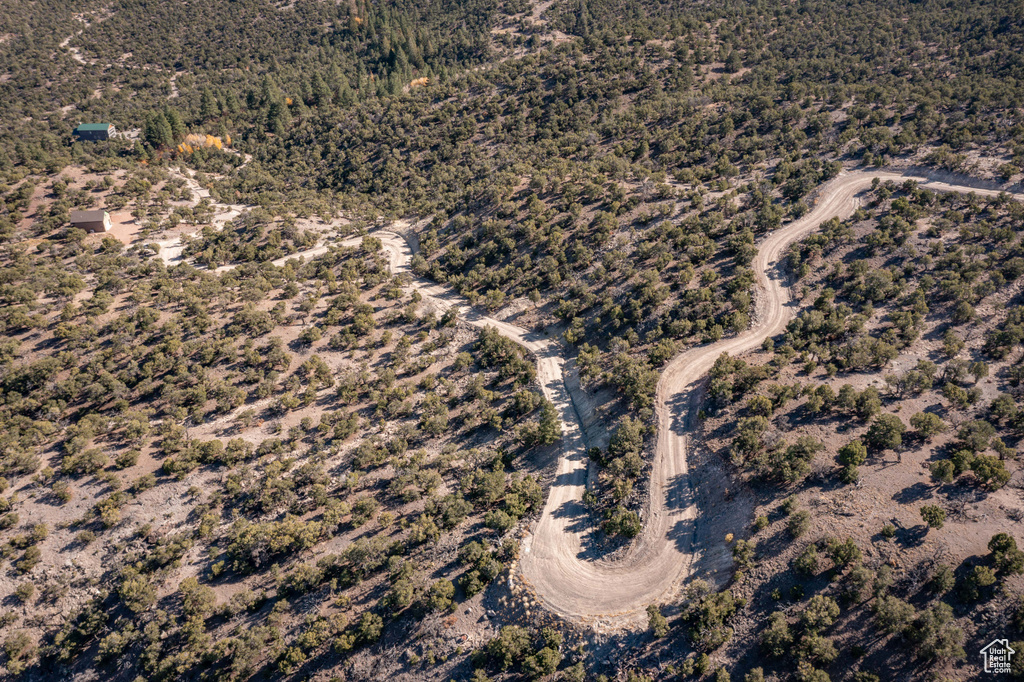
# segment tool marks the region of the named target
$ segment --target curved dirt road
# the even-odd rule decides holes
[[[541,518],[531,538],[524,542],[520,566],[522,578],[536,598],[547,608],[561,615],[606,624],[635,622],[645,617],[645,606],[672,600],[682,581],[690,574],[695,550],[692,539],[698,516],[687,479],[687,433],[700,383],[721,353],[739,354],[759,346],[764,339],[781,333],[796,312],[779,265],[789,245],[813,232],[824,221],[834,216],[847,217],[855,210],[855,195],[870,186],[873,178],[901,182],[911,178],[924,187],[938,191],[974,192],[980,195],[997,195],[998,191],[945,184],[920,177],[889,172],[854,172],[842,174],[822,189],[819,201],[808,215],[770,234],[760,245],[752,266],[757,278],[757,312],[751,328],[738,336],[690,349],[674,358],[666,367],[657,386],[655,405],[658,431],[643,533],[626,555],[614,561],[589,560],[574,525],[580,515],[586,480],[586,465],[582,445],[573,437],[566,438],[565,451]]]
[[[773,232],[762,241],[752,266],[757,278],[757,311],[751,327],[739,336],[692,348],[674,358],[665,368],[656,389],[657,437],[643,532],[624,556],[612,560],[592,555],[583,540],[591,525],[581,498],[586,488],[588,461],[579,419],[564,380],[560,341],[483,315],[448,287],[414,276],[412,286],[442,311],[455,307],[464,320],[477,327],[491,326],[534,353],[538,364],[538,379],[545,397],[552,401],[559,412],[563,429],[562,452],[544,510],[532,533],[524,540],[519,564],[509,582],[520,582],[545,608],[561,616],[589,622],[600,628],[628,626],[644,622],[646,605],[670,602],[692,570],[695,555],[703,549],[692,545],[698,517],[687,470],[687,435],[702,380],[721,353],[739,354],[759,346],[765,338],[779,334],[796,313],[779,264],[789,245],[815,231],[822,222],[834,216],[847,217],[855,210],[855,195],[869,187],[874,178],[899,182],[910,179],[929,189],[994,196],[1000,191],[935,182],[916,175],[881,171],[844,173],[822,188],[817,203],[808,215]],[[390,255],[392,273],[409,273],[413,251],[404,237],[391,231],[374,232]],[[324,247],[286,257],[317,256]],[[346,247],[358,244],[358,237],[342,242]]]
[[[694,556],[693,537],[698,517],[687,476],[687,434],[700,383],[721,353],[739,354],[759,346],[766,337],[780,334],[796,312],[779,265],[789,245],[815,231],[822,222],[834,216],[847,217],[855,210],[855,195],[869,187],[874,178],[899,182],[911,179],[934,191],[972,192],[993,197],[998,191],[935,182],[919,176],[880,171],[844,173],[822,188],[818,202],[808,215],[773,232],[762,241],[752,266],[757,278],[757,311],[751,328],[736,337],[693,348],[675,357],[666,367],[658,383],[655,404],[658,431],[643,533],[624,556],[611,560],[593,556],[583,538],[590,525],[582,500],[586,488],[588,460],[578,417],[565,385],[560,341],[482,315],[463,298],[444,286],[414,276],[413,287],[442,310],[457,307],[462,318],[477,327],[491,326],[528,349],[538,358],[538,378],[544,395],[557,406],[563,426],[562,454],[539,522],[523,544],[519,565],[510,582],[520,581],[539,603],[554,613],[605,627],[625,626],[644,622],[646,605],[671,601],[684,579],[690,575]],[[389,232],[374,232],[391,255],[392,273],[408,272],[412,249],[401,235]]]
[[[157,256],[169,266],[175,265],[185,262],[184,252],[185,246],[183,239],[184,235],[178,235],[169,239],[153,241],[159,248]],[[231,205],[212,202],[215,210],[220,210],[220,214],[215,214],[210,225],[219,231],[248,208],[241,205]],[[194,201],[193,208],[203,199],[212,199],[209,190],[201,186],[192,175],[180,168],[171,171],[184,181],[191,192]],[[218,270],[230,269],[235,266],[229,266]]]
[[[901,182],[911,178],[928,189],[994,195],[999,191],[944,184],[919,177],[889,172],[854,172],[842,174],[822,189],[819,201],[808,215],[773,232],[761,243],[752,266],[757,278],[757,312],[751,328],[738,336],[690,349],[674,358],[666,367],[656,388],[657,438],[643,533],[624,557],[612,561],[589,560],[580,533],[572,529],[582,515],[582,497],[586,482],[586,464],[582,445],[573,437],[566,438],[565,451],[541,518],[531,538],[524,542],[520,566],[521,576],[533,595],[548,609],[565,616],[608,625],[641,622],[647,605],[669,602],[690,572],[696,549],[692,542],[698,515],[687,478],[687,434],[700,383],[721,353],[739,354],[759,346],[764,339],[781,333],[796,312],[779,265],[789,245],[809,235],[824,221],[834,216],[847,217],[855,210],[855,195],[870,186],[873,178]]]

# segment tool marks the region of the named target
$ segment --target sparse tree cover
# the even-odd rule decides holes
[[[782,497],[764,484],[787,475],[787,461],[779,455],[803,437],[834,431],[842,432],[834,451],[838,477],[843,483],[886,489],[891,465],[906,469],[908,457],[929,467],[935,487],[908,510],[920,518],[917,528],[888,525],[870,541],[901,544],[927,527],[935,535],[973,533],[970,523],[951,515],[958,490],[972,486],[981,500],[1005,486],[1017,465],[1020,431],[1019,385],[1024,376],[1014,366],[1022,348],[1013,331],[1019,322],[1014,304],[996,312],[979,333],[977,308],[984,301],[1001,299],[1004,284],[1023,275],[1010,263],[1019,258],[1020,240],[1014,223],[1024,213],[1017,204],[932,194],[909,183],[901,186],[878,183],[851,219],[831,221],[791,251],[789,261],[805,285],[804,306],[784,335],[762,345],[763,357],[753,361],[722,356],[712,369],[705,408],[712,442],[768,496]],[[1024,565],[1016,540],[1005,532],[992,538],[986,556],[962,556],[960,566],[939,565],[929,569],[923,588],[899,586],[892,580],[901,570],[876,565],[862,553],[863,541],[823,539],[815,534],[833,523],[816,508],[800,508],[801,501],[817,504],[816,496],[787,498],[775,512],[769,507],[762,528],[782,516],[783,541],[793,540],[783,569],[774,573],[776,581],[789,574],[798,584],[772,592],[772,598],[800,600],[799,616],[759,611],[761,651],[779,661],[772,669],[794,671],[800,680],[833,674],[829,643],[820,639],[822,623],[830,623],[827,598],[840,605],[839,623],[848,604],[853,614],[868,608],[889,646],[913,646],[913,656],[923,665],[963,665],[969,624]],[[891,362],[904,351],[913,355],[917,338],[936,329],[943,345],[937,354],[892,368]],[[885,268],[878,269],[859,244],[889,255]],[[991,268],[976,270],[969,254],[983,254]],[[913,214],[924,226],[901,226],[897,218]],[[995,393],[985,397],[976,383],[995,383]],[[821,590],[816,580],[828,575],[834,586]],[[773,462],[766,472],[755,467],[759,458]],[[811,471],[820,476],[819,460],[811,459]],[[969,348],[964,338],[984,341]],[[999,503],[993,498],[987,508],[991,514]],[[898,241],[916,253],[900,252]],[[905,401],[921,406],[908,412]]]
[[[865,439],[869,445],[879,450],[896,449],[902,445],[903,437],[906,427],[897,415],[883,414],[873,422],[865,435]]]
[[[844,482],[849,483],[855,483],[859,478],[858,467],[866,461],[867,457],[867,450],[863,443],[859,440],[854,440],[840,448],[837,455],[837,459],[843,466],[841,477]]]
[[[503,626],[498,635],[486,645],[487,663],[499,670],[504,671],[514,666],[520,667],[528,678],[535,679],[552,674],[557,668],[562,659],[561,649],[563,641],[562,636],[552,628],[543,628],[537,633],[518,626]],[[478,675],[483,671],[478,669]]]
[[[995,568],[1002,574],[1009,575],[1024,573],[1024,551],[1018,549],[1015,538],[1006,533],[999,533],[992,537],[988,545]]]
[[[598,552],[624,545],[641,533],[659,377],[681,350],[741,334],[759,319],[755,263],[764,236],[815,207],[815,190],[847,168],[913,164],[1014,180],[1024,163],[1022,19],[1016,3],[766,1],[347,2],[63,2],[9,3],[0,19],[0,112],[0,540],[10,608],[0,615],[5,670],[11,677],[235,680],[405,674],[412,678],[596,680],[612,671],[637,682],[682,674],[737,680],[841,678],[848,642],[860,668],[912,656],[922,675],[965,676],[971,620],[1024,570],[1010,518],[981,554],[955,566],[886,565],[915,529],[883,531],[874,552],[852,524],[835,531],[833,486],[852,498],[886,484],[886,466],[930,468],[929,500],[900,503],[943,537],[966,525],[951,500],[966,490],[986,505],[1011,491],[1024,424],[1021,396],[1024,307],[1012,288],[1024,274],[1019,204],[1003,197],[941,195],[912,183],[876,183],[849,218],[831,218],[784,254],[799,314],[758,353],[716,361],[692,447],[692,491],[728,506],[736,495],[755,498],[757,541],[739,536],[754,517],[737,519],[722,550],[737,570],[729,587],[692,581],[681,604],[647,608],[650,637],[610,666],[588,654],[586,637],[537,625],[538,605],[517,599],[487,618],[493,639],[465,646],[445,634],[491,600],[545,496],[543,462],[561,448],[562,416],[537,385],[536,358],[491,326],[469,332],[462,309],[426,305],[370,228],[400,217],[415,223],[413,273],[450,287],[500,321],[519,315],[533,331],[561,339],[601,422],[586,435],[598,472],[579,522]],[[108,209],[136,241],[69,227],[72,210]],[[111,122],[127,135],[93,143],[72,138],[79,122]],[[887,679],[888,670],[857,669],[852,680]],[[720,464],[729,488],[702,477]],[[166,255],[180,232],[181,260]],[[853,630],[872,617],[877,633]]]
[[[706,583],[700,580],[695,580],[687,588],[686,595],[688,602],[683,611],[683,618],[690,626],[690,637],[696,649],[712,652],[730,640],[734,630],[727,624],[734,615],[745,603],[744,599],[736,597],[728,590],[717,593]]]
[[[282,287],[298,275],[353,302],[349,307],[309,308],[308,314],[329,317],[334,309],[367,317],[349,350],[372,360],[380,343],[367,336],[380,327],[403,334],[424,358],[451,341],[418,317],[388,316],[389,305],[370,293],[380,284],[375,256],[334,255],[289,274],[289,269],[186,279],[153,268],[139,253],[111,256],[97,250],[79,287],[98,273],[115,273],[134,280],[142,306],[99,330],[96,338],[119,344],[124,325],[130,326],[139,350],[112,355],[88,345],[29,363],[6,364],[4,388],[47,407],[55,420],[65,408],[84,411],[82,417],[60,428],[48,421],[23,422],[22,448],[5,450],[5,475],[37,475],[63,503],[75,496],[74,481],[92,481],[106,488],[86,515],[72,522],[82,547],[127,523],[126,510],[169,481],[213,474],[206,493],[194,486],[189,494],[192,525],[186,533],[162,535],[143,527],[123,554],[109,566],[111,591],[78,611],[41,648],[8,638],[9,669],[72,661],[101,637],[98,664],[105,666],[149,645],[150,653],[136,661],[140,674],[162,675],[166,666],[200,665],[217,641],[230,655],[231,675],[245,677],[267,663],[288,674],[329,651],[348,654],[378,641],[392,619],[410,610],[445,611],[486,585],[516,553],[509,542],[472,559],[458,589],[446,579],[425,585],[416,561],[406,561],[378,605],[352,611],[343,590],[377,579],[394,558],[416,555],[416,549],[497,502],[511,524],[539,507],[543,493],[533,478],[496,472],[502,494],[477,510],[459,495],[437,495],[444,477],[457,488],[462,469],[425,453],[440,452],[437,438],[493,428],[473,418],[470,392],[445,383],[443,404],[409,390],[431,364],[444,383],[453,371],[433,358],[419,368],[400,364],[401,342],[386,350],[376,379],[356,362],[340,374],[325,341],[306,339],[313,349],[290,348],[269,334],[279,328],[275,311],[265,319],[240,296],[251,286]],[[493,409],[513,428],[534,417],[540,402],[512,400],[513,389],[496,366],[479,372]],[[45,524],[37,524],[12,545],[11,570],[30,577],[44,557],[39,547],[50,534]],[[289,633],[280,626],[292,600],[336,591],[327,615]],[[275,616],[242,636],[221,630],[220,619],[251,610],[271,597]],[[262,596],[218,604],[209,581],[226,579],[260,587]],[[204,547],[199,573],[176,584],[168,582],[194,546]],[[338,554],[308,557],[323,542],[356,530],[367,535],[344,542]],[[395,466],[395,477],[367,487],[360,478],[387,461]],[[396,420],[386,440],[374,429],[362,441],[351,436],[380,419]],[[305,413],[286,433],[260,427],[296,410]],[[34,454],[37,445],[54,442],[54,470]],[[36,598],[37,585],[22,581],[16,597],[28,605]],[[14,496],[3,498],[8,527],[19,525]],[[395,515],[409,517],[408,531],[388,540]],[[437,418],[444,407],[448,428],[434,431],[419,414]],[[541,416],[545,439],[557,438],[558,419]],[[426,511],[409,515],[404,503],[426,496]],[[104,632],[115,608],[126,614],[115,632]],[[217,329],[213,316],[235,307],[223,330]],[[154,474],[139,471],[143,453],[156,461]],[[20,344],[14,338],[5,345],[10,360],[18,357]],[[82,312],[58,309],[58,322],[76,319]],[[517,452],[512,433],[500,437],[508,454]],[[168,622],[166,608],[181,609],[180,624]],[[547,669],[554,658],[547,652],[537,658],[538,669]],[[154,297],[148,278],[155,276],[164,293]],[[48,582],[43,592],[47,604],[54,589],[67,589]],[[344,315],[326,323],[326,327],[347,325]],[[473,450],[467,457],[474,463],[489,456]],[[326,470],[340,466],[342,474],[333,481]],[[234,522],[221,520],[225,509],[233,509]],[[294,297],[297,310],[311,298]],[[257,433],[256,443],[235,436]],[[173,603],[160,601],[169,590]]]

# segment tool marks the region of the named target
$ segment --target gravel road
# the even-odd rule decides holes
[[[759,346],[765,338],[779,334],[798,311],[789,293],[781,262],[789,245],[813,232],[824,221],[836,216],[846,218],[856,209],[856,195],[869,187],[874,178],[902,182],[911,178],[927,189],[995,196],[999,191],[933,181],[915,174],[858,171],[843,173],[820,189],[816,204],[807,215],[774,231],[761,241],[752,267],[756,275],[756,313],[750,329],[739,335],[686,350],[668,363],[657,385],[655,406],[657,435],[647,507],[643,514],[644,530],[627,552],[611,559],[597,555],[582,540],[591,527],[582,499],[586,488],[588,461],[579,418],[564,380],[561,341],[488,317],[445,286],[414,276],[412,286],[441,310],[456,308],[461,319],[477,327],[491,326],[531,351],[537,359],[540,388],[558,409],[563,427],[562,452],[546,503],[538,522],[523,542],[520,560],[510,579],[517,591],[523,589],[551,612],[604,629],[643,626],[647,604],[664,604],[676,598],[702,548],[693,545],[696,522],[715,523],[709,514],[699,517],[710,501],[695,495],[688,479],[687,440],[696,411],[701,383],[720,354],[737,355]],[[393,231],[373,232],[390,254],[392,273],[408,273],[413,251],[405,237]],[[324,247],[287,257],[317,256]],[[357,238],[344,242],[345,246],[359,243]]]

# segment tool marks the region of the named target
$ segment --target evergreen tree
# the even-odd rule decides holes
[[[209,88],[204,88],[201,94],[200,101],[200,118],[205,121],[215,117],[220,114],[220,106],[218,100]]]
[[[538,435],[538,441],[542,444],[550,444],[555,442],[562,436],[562,430],[558,415],[554,405],[550,401],[545,399],[541,405]]]
[[[154,148],[173,145],[173,131],[167,119],[163,113],[153,113],[147,119],[144,128],[143,136],[148,144]]]
[[[172,143],[177,143],[184,139],[187,133],[185,125],[179,113],[171,107],[166,107],[164,114],[171,131]]]
[[[312,78],[311,86],[312,94],[312,103],[317,106],[322,106],[331,102],[331,93],[326,83],[319,73],[315,73]]]

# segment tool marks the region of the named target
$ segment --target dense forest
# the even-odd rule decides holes
[[[587,522],[602,553],[625,552],[642,530],[660,371],[683,350],[742,334],[759,315],[753,263],[764,236],[809,213],[827,185],[849,170],[924,168],[1013,191],[1024,166],[1024,7],[1018,1],[878,0],[573,0],[496,2],[195,0],[183,3],[39,0],[9,5],[0,17],[0,632],[6,673],[26,679],[459,679],[784,680],[972,679],[977,649],[995,636],[1024,640],[1019,449],[1024,430],[1023,208],[1017,200],[937,193],[912,183],[875,183],[849,219],[830,219],[786,255],[799,314],[759,352],[716,362],[700,405],[700,441],[756,512],[726,535],[734,561],[726,576],[696,576],[676,603],[650,605],[647,632],[598,633],[514,598],[505,582],[542,507],[562,437],[558,414],[539,386],[534,355],[493,329],[469,326],[458,309],[425,304],[414,278],[446,286],[480,311],[556,338],[593,417],[582,419],[593,474],[586,494]],[[390,226],[416,245],[408,274],[400,275],[373,229]],[[69,225],[71,212],[94,207],[116,214],[119,232],[95,236]],[[72,134],[79,123],[112,122],[113,139],[87,143]],[[884,520],[860,496],[882,490]],[[907,508],[921,525],[891,523]],[[853,522],[832,512],[857,508]]]

